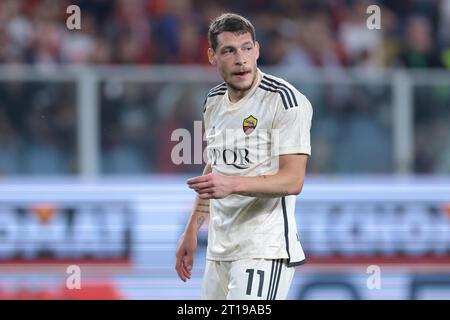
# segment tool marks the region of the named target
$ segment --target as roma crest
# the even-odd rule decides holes
[[[243,130],[246,135],[247,135],[251,134],[256,127],[257,125],[257,119],[251,115],[250,116],[244,119],[243,122]]]

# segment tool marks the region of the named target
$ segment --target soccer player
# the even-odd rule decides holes
[[[299,241],[295,219],[295,208],[296,196],[301,192],[304,181],[307,160],[310,153],[310,131],[312,116],[312,106],[305,96],[284,80],[264,73],[257,67],[259,45],[255,38],[255,29],[249,20],[237,14],[227,13],[215,19],[209,27],[208,36],[210,44],[208,55],[210,63],[216,66],[224,82],[210,90],[204,103],[204,116],[208,161],[202,175],[188,180],[188,187],[197,192],[193,210],[179,242],[176,254],[176,270],[181,280],[186,281],[191,277],[197,243],[197,233],[204,221],[209,217],[208,241],[206,263],[201,293],[202,299],[286,299],[293,278],[295,267],[305,262],[305,256]]]

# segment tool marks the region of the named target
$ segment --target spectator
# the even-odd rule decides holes
[[[400,64],[409,68],[433,68],[442,67],[434,46],[430,22],[423,17],[415,16],[409,19],[407,23],[406,34],[407,42],[400,55],[399,60]]]
[[[20,173],[22,168],[21,167],[20,159],[21,157],[21,143],[16,131],[11,124],[10,120],[5,112],[0,107],[0,176],[9,175],[15,175]]]

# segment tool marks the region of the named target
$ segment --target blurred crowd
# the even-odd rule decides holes
[[[396,67],[414,69],[450,69],[450,0],[398,0],[394,1],[334,0],[220,0],[216,1],[196,0],[0,0],[0,64],[65,65],[72,64],[121,65],[207,65],[207,31],[210,20],[222,13],[231,11],[244,14],[255,24],[257,39],[261,45],[259,65],[288,67],[296,69],[330,67],[338,70],[349,67]],[[103,173],[145,174],[151,172],[200,172],[201,165],[176,166],[171,161],[171,151],[176,142],[171,141],[171,132],[180,127],[193,132],[193,122],[201,119],[201,104],[209,84],[195,86],[170,84],[153,85],[107,81],[99,85],[101,166]],[[296,86],[312,101],[316,111],[312,131],[313,155],[308,170],[313,173],[391,173],[395,171],[393,153],[392,88],[388,85],[372,85],[364,84],[353,86],[321,84],[312,87],[298,82]],[[77,173],[77,142],[76,83],[19,82],[0,80],[0,175],[17,174],[46,174]],[[450,123],[444,120],[450,117],[450,91],[448,87],[437,88],[431,87],[416,88],[413,96],[415,141],[413,170],[417,173],[450,173]],[[69,30],[65,23],[70,14],[66,10],[71,3],[81,7],[81,30]],[[381,9],[381,30],[370,30],[367,26],[367,6],[377,4]]]
[[[297,66],[404,66],[410,68],[450,68],[450,0],[398,0],[394,1],[334,0],[282,0],[278,1],[260,0],[219,0],[215,1],[197,0],[1,0],[0,5],[0,62],[51,63],[61,64],[78,63],[117,64],[207,64],[206,49],[208,45],[206,34],[210,20],[224,12],[231,11],[243,13],[254,23],[262,49],[260,64]],[[81,7],[81,30],[71,31],[66,28],[66,9],[71,3]],[[381,30],[368,30],[366,23],[369,16],[365,9],[372,4],[377,4],[381,9]]]

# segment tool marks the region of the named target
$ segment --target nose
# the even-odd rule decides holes
[[[241,65],[245,65],[247,61],[246,60],[244,53],[241,49],[240,49],[236,51],[236,57],[235,64],[241,66]]]

